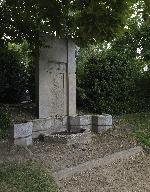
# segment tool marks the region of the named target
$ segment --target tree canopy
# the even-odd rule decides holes
[[[88,43],[99,42],[103,40],[108,40],[115,36],[121,29],[125,24],[126,19],[129,13],[129,8],[134,1],[135,0],[69,0],[29,0],[1,0],[0,7],[0,21],[1,25],[0,34],[0,40],[2,37],[6,41],[8,38],[12,40],[19,41],[24,38],[33,44],[37,41],[39,33],[48,33],[51,35],[57,35],[58,37],[71,38],[75,39],[77,43],[83,44]]]

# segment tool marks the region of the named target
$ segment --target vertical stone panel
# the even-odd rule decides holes
[[[62,39],[53,39],[45,37],[46,44],[40,49],[39,70],[39,74],[38,78],[39,86],[38,84],[39,90],[38,94],[39,96],[39,118],[45,118],[57,115],[61,116],[70,115],[76,115],[76,77],[75,73],[76,69],[75,60],[75,47],[74,43],[70,40]]]
[[[74,41],[68,40],[68,60],[67,73],[67,77],[68,83],[67,81],[68,87],[67,91],[68,99],[68,114],[69,116],[76,115],[76,70],[75,53],[75,44],[72,42]]]

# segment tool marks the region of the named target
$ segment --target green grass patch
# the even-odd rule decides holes
[[[138,114],[134,114],[122,115],[120,118],[123,122],[131,124],[135,126],[135,128],[131,135],[139,142],[143,145],[149,147],[150,147],[150,113],[136,113]]]
[[[0,192],[57,192],[58,190],[56,185],[49,173],[46,171],[45,170],[42,166],[35,162],[28,162],[24,164],[14,164],[16,163],[10,164],[0,164]]]

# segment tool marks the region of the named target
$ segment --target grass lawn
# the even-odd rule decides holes
[[[43,170],[45,169],[37,163],[35,162],[28,162],[24,164],[18,164],[20,165],[13,163],[15,164],[0,164],[0,192],[56,192],[58,191],[57,187],[52,178],[47,171]]]
[[[133,114],[123,115],[119,117],[120,120],[126,123],[127,123],[131,124],[135,126],[135,128],[132,133],[131,135],[140,143],[144,146],[150,147],[150,113],[136,113],[138,114]]]

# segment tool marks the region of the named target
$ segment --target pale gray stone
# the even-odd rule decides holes
[[[83,144],[91,142],[92,138],[92,137],[91,133],[87,132],[89,133],[85,133],[81,134],[82,133],[74,134],[70,134],[72,135],[66,134],[59,134],[51,135],[47,137],[44,138],[45,143],[46,142],[53,143],[60,143],[70,145],[77,144],[81,143],[79,144]]]
[[[81,125],[82,126],[92,125],[92,116],[90,115],[84,115],[82,116],[71,116],[69,117],[70,121],[70,125],[73,126]]]
[[[69,49],[68,54],[68,74],[75,74],[76,72],[76,68],[75,53],[75,45],[72,40],[68,40],[68,51]]]
[[[92,129],[95,133],[101,133],[107,131],[107,130],[112,128],[112,126],[106,126],[98,125],[94,125],[93,124]]]
[[[48,117],[50,118],[41,119],[37,119],[32,121],[33,123],[33,131],[44,131],[50,129],[52,129],[54,126],[54,120],[56,120],[52,117]]]
[[[113,116],[109,115],[105,114],[107,115],[100,115],[92,116],[92,124],[95,125],[105,125],[112,126],[112,117]]]
[[[70,116],[76,115],[76,74],[68,74],[68,80],[67,84],[68,82],[67,89],[67,97],[68,95],[67,102],[67,107],[68,105],[67,109],[68,109],[67,115]]]
[[[18,138],[22,138],[27,137],[32,135],[33,122],[32,124],[32,122],[28,122],[26,123],[18,124],[14,124],[13,129],[13,136],[15,139]]]
[[[37,101],[38,99],[39,113],[39,118],[45,118],[56,115],[62,116],[65,115],[76,115],[76,77],[75,73],[76,69],[75,60],[75,47],[74,43],[70,40],[62,39],[52,39],[47,36],[45,37],[46,45],[44,48],[40,48],[40,52],[39,67],[37,67],[36,83],[38,88],[38,96]]]
[[[32,134],[31,136],[22,138],[18,138],[14,139],[14,143],[15,145],[26,146],[32,145]]]
[[[51,117],[42,119],[39,119],[33,120],[33,138],[37,138],[41,135],[48,136],[54,133],[59,132],[66,131],[67,129],[68,117],[66,116],[55,116]]]
[[[40,50],[40,60],[43,61],[48,60],[50,62],[54,62],[52,61],[59,62],[67,63],[67,43],[66,39],[61,39],[53,38],[53,39],[48,36],[46,36],[44,37],[45,43],[44,47],[41,47]]]

